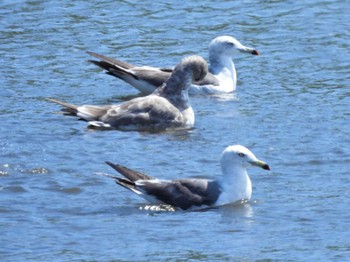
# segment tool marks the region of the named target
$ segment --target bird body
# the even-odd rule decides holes
[[[167,81],[148,96],[135,98],[121,104],[100,106],[90,105],[77,106],[54,99],[47,99],[50,101],[59,104],[63,107],[62,111],[66,114],[76,116],[88,122],[90,126],[100,128],[113,128],[128,131],[132,130],[145,131],[158,131],[176,128],[193,128],[195,120],[194,113],[189,101],[188,90],[192,81],[197,81],[204,78],[207,72],[208,68],[207,64],[203,58],[199,56],[191,56],[183,59],[176,67]]]
[[[237,79],[235,66],[232,60],[232,58],[237,50],[243,53],[247,53],[255,55],[259,55],[259,52],[253,48],[247,47],[243,45],[235,38],[228,36],[221,36],[213,39],[209,47],[209,72],[203,79],[195,81],[190,85],[189,92],[191,94],[216,94],[233,92],[236,88]],[[125,62],[92,52],[87,53],[99,59],[101,61],[92,60],[88,60],[92,63],[106,70],[108,74],[116,77],[130,84],[144,94],[150,94],[158,87],[162,85],[170,76],[173,71],[171,68],[159,68],[147,66],[135,66]]]
[[[194,207],[211,206],[218,206],[233,203],[244,200],[250,200],[252,193],[252,184],[247,172],[248,166],[256,166],[270,171],[270,167],[264,162],[257,159],[247,148],[240,145],[226,147],[221,156],[221,161],[222,176],[217,180],[187,178],[171,180],[161,180],[111,162],[105,162],[109,165],[123,176],[124,178],[108,175],[107,176],[114,178],[117,184],[126,188],[154,204],[165,204],[186,210]]]

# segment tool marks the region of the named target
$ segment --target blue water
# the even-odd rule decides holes
[[[347,261],[350,256],[349,170],[350,150],[350,88],[349,21],[350,5],[345,1],[231,1],[227,2],[207,1],[145,1],[14,1],[5,0],[0,3],[1,102],[0,111],[0,261]],[[116,103],[138,95],[137,91],[88,63],[86,51],[93,51],[140,65],[173,66],[184,56],[194,53],[207,57],[209,41],[220,35],[231,35],[262,53],[260,57],[237,54],[235,61],[239,79],[236,93],[218,97],[193,97],[191,101],[196,117],[195,130],[158,134],[87,130],[85,122],[55,114],[59,107],[43,100],[52,97],[78,104],[86,103],[101,104]],[[230,144],[243,144],[271,166],[273,172],[251,169],[250,174],[253,184],[253,197],[247,205],[216,208],[205,212],[159,212],[147,210],[144,200],[117,186],[112,180],[94,174],[100,172],[115,174],[103,161],[116,162],[163,179],[199,176],[213,177],[220,174],[219,157],[222,150]]]

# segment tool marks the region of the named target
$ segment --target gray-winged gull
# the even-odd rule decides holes
[[[211,94],[228,93],[234,91],[236,88],[237,77],[234,62],[233,64],[232,58],[236,50],[241,52],[255,55],[259,55],[259,53],[256,49],[244,46],[239,41],[232,37],[228,36],[221,36],[213,39],[209,47],[209,72],[204,79],[194,82],[189,90],[189,94],[194,94],[207,93]],[[101,68],[107,70],[107,74],[114,76],[123,80],[136,88],[141,92],[145,94],[151,93],[168,79],[173,69],[151,67],[147,66],[137,66],[115,59],[110,58],[93,52],[87,52],[91,55],[101,60],[102,61],[88,60]]]
[[[192,82],[202,80],[207,73],[208,67],[206,62],[202,57],[194,55],[183,59],[175,68],[169,79],[160,87],[155,90],[152,94],[144,97],[139,97],[123,103],[115,105],[98,106],[88,105],[78,106],[70,104],[54,99],[48,99],[49,101],[60,104],[64,107],[62,110],[65,114],[76,116],[84,120],[89,122],[90,126],[106,128],[114,128],[122,130],[134,130],[145,131],[149,130],[153,131],[164,130],[170,128],[193,128],[195,119],[194,113],[189,100],[188,93],[188,89]]]
[[[244,200],[250,200],[252,193],[252,187],[251,182],[246,169],[251,166],[255,166],[260,167],[266,170],[270,170],[270,167],[264,162],[256,158],[254,154],[245,147],[240,145],[233,145],[226,148],[222,153],[220,163],[221,163],[222,177],[216,180],[200,179],[191,179],[161,180],[141,173],[111,162],[105,162],[126,178],[123,178],[106,174],[101,174],[103,175],[114,178],[117,184],[126,188],[137,194],[153,204],[165,204],[186,210],[193,207],[210,206],[218,206],[233,203]]]

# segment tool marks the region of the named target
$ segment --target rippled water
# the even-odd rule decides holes
[[[349,4],[345,1],[244,1],[216,2],[208,1],[160,2],[118,1],[4,1],[0,3],[1,96],[0,111],[1,130],[0,135],[0,261],[253,261],[257,260],[282,261],[344,261],[350,257],[349,173],[350,145],[349,83],[350,79]],[[218,97],[193,97],[191,101],[196,115],[196,128],[190,131],[158,134],[113,131],[101,132],[86,129],[86,123],[56,114],[58,107],[43,100],[48,96],[76,103],[115,103],[136,95],[136,91],[124,83],[104,74],[86,61],[89,57],[85,52],[90,50],[141,65],[174,66],[183,56],[195,53],[207,57],[209,42],[218,35],[232,35],[246,45],[257,48],[263,55],[259,57],[237,54],[235,61],[239,80],[236,94]],[[200,176],[214,176],[220,174],[218,160],[221,152],[228,144],[244,144],[273,168],[271,173],[252,169],[253,199],[245,205],[216,208],[203,212],[158,212],[149,210],[143,200],[116,186],[113,181],[94,174],[98,172],[114,173],[103,161],[113,161],[161,178]]]

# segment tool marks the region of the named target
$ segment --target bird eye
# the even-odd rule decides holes
[[[239,158],[240,157],[244,157],[246,155],[243,153],[238,153]]]

